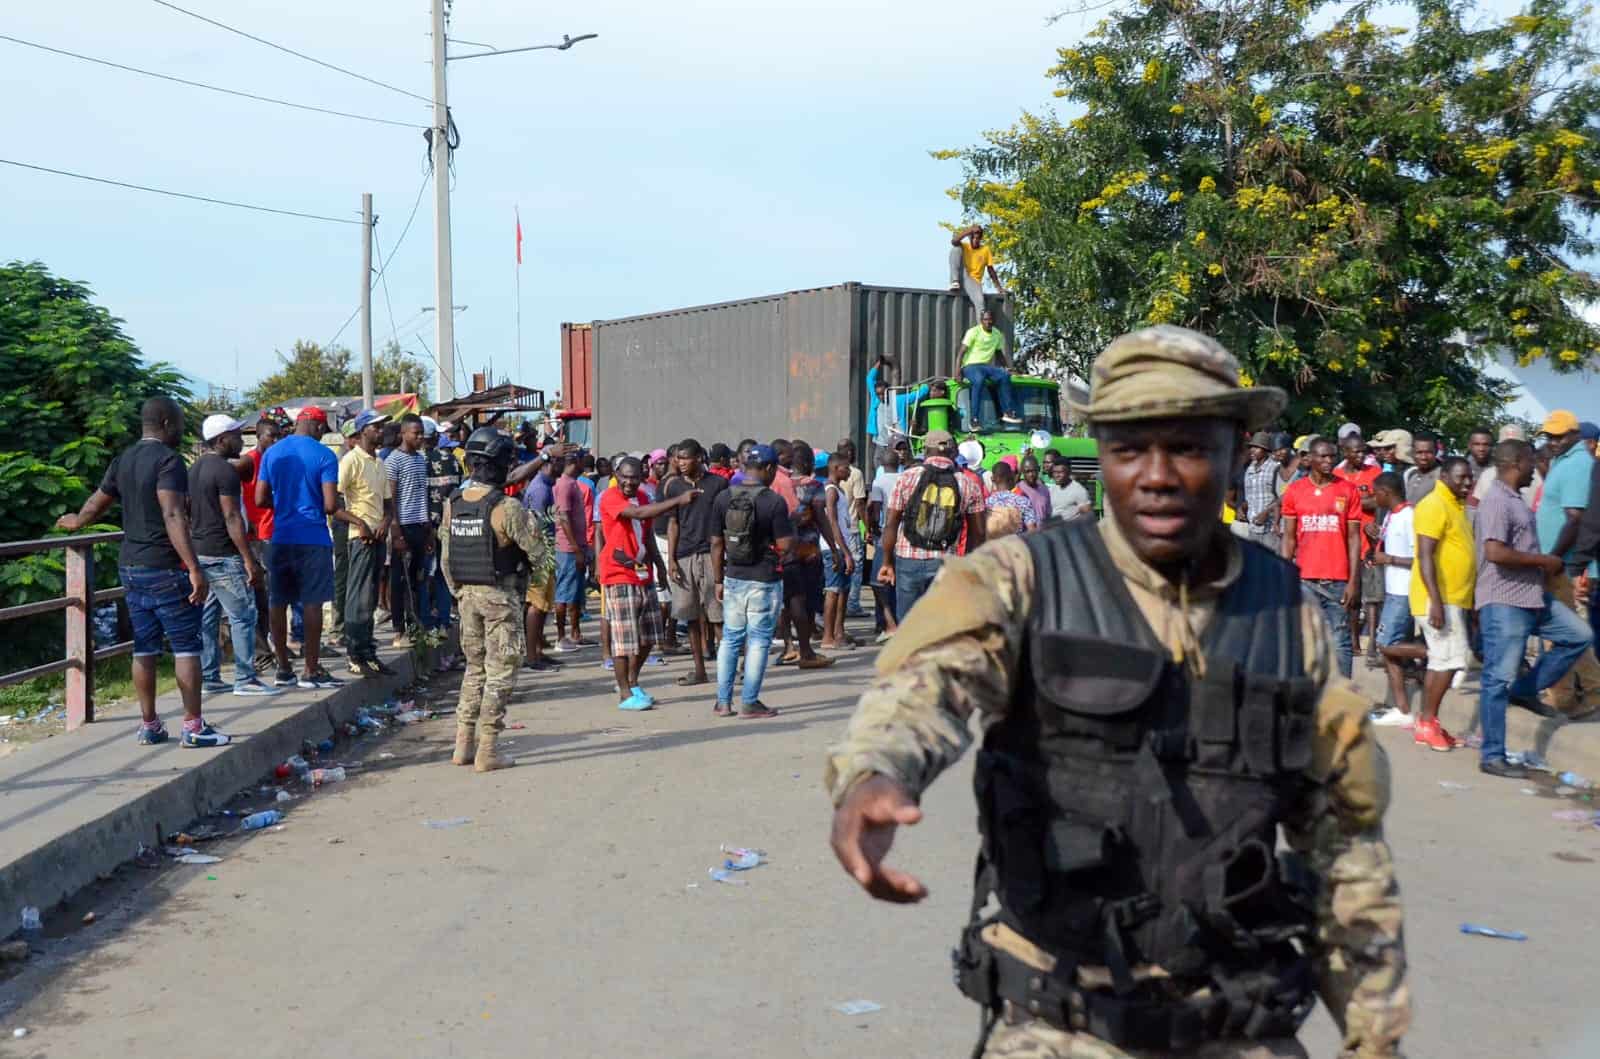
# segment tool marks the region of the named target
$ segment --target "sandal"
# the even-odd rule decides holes
[[[703,685],[712,683],[709,676],[702,678],[697,678],[691,673],[686,673],[678,677],[675,683],[679,686],[686,687]]]

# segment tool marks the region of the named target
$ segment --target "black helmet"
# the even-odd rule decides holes
[[[477,429],[468,437],[465,448],[467,466],[474,474],[478,474],[481,467],[492,475],[496,470],[501,479],[509,467],[515,452],[514,442],[491,426],[485,426]]]

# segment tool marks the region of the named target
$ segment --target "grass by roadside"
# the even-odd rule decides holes
[[[59,707],[64,701],[65,674],[57,674],[0,689],[0,739],[0,756],[26,745],[65,731],[65,712]],[[134,689],[131,674],[131,658],[124,656],[106,661],[97,667],[95,697],[98,707],[133,699]],[[157,694],[164,694],[176,687],[172,657],[165,655],[158,661]]]

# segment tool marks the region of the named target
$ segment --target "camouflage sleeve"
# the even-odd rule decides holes
[[[830,749],[823,782],[836,804],[858,779],[877,772],[897,780],[915,797],[963,753],[972,740],[968,723],[974,713],[984,714],[986,723],[998,718],[1010,699],[1033,594],[1034,573],[1030,554],[1020,536],[987,544],[965,559],[948,559],[939,577],[905,621],[878,660],[876,679],[862,696],[843,740]]]
[[[1319,991],[1344,1036],[1340,1059],[1385,1059],[1399,1055],[1399,1044],[1410,1023],[1402,909],[1393,858],[1382,832],[1382,818],[1389,802],[1389,766],[1366,717],[1371,704],[1348,682],[1335,675],[1327,684],[1318,708],[1315,771],[1321,786],[1287,834],[1290,845],[1308,856],[1320,880],[1313,948]]]
[[[441,528],[444,531],[438,534],[439,560],[439,568],[443,575],[448,588],[452,595],[459,595],[459,589],[451,577],[449,571],[449,544],[450,536],[449,529],[451,521],[451,501],[447,498],[442,509]]]

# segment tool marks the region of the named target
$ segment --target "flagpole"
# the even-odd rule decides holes
[[[521,241],[520,210],[515,210],[517,238],[515,275],[516,297],[516,343],[518,372],[517,385],[525,385],[525,378],[523,374],[522,355],[520,278],[521,258]]]

